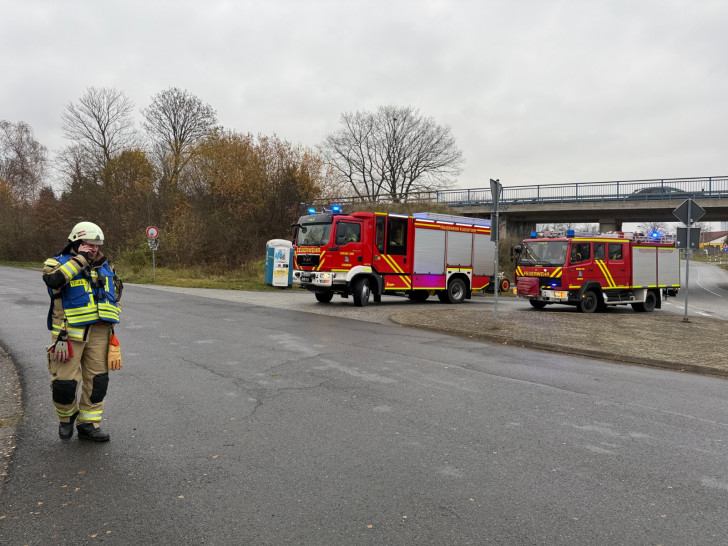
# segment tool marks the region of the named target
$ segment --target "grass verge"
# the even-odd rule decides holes
[[[271,291],[280,289],[266,285],[264,281],[265,271],[265,260],[258,260],[238,269],[223,268],[219,266],[203,267],[177,267],[173,268],[132,265],[124,262],[114,262],[117,274],[125,283],[140,284],[153,284],[191,288],[210,288],[234,290]],[[32,262],[10,262],[0,261],[0,265],[41,270],[44,264]]]
[[[234,269],[219,266],[199,267],[177,267],[173,268],[129,265],[122,262],[115,264],[117,274],[125,283],[144,284],[156,284],[168,286],[223,289],[232,290],[251,290],[256,291],[277,289],[265,284],[264,280],[265,270],[265,260],[257,260],[240,268]]]

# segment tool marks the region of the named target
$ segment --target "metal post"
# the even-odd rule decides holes
[[[691,234],[692,216],[691,208],[692,202],[692,198],[688,201],[687,220],[688,218],[687,229],[686,260],[686,268],[685,305],[683,322],[690,322],[688,316],[689,283],[689,266],[692,250],[690,247]]]
[[[153,249],[152,248],[153,266],[153,282],[156,278],[156,274],[155,257],[155,250]]]
[[[499,327],[498,320],[498,309],[497,305],[498,299],[498,294],[500,286],[499,277],[499,215],[497,209],[494,216],[495,220],[495,228],[496,232],[495,245],[495,274],[494,297],[494,326],[496,330]],[[491,231],[493,228],[492,221],[491,223]]]
[[[499,287],[499,234],[499,212],[498,214],[500,196],[502,189],[499,179],[496,180],[490,179],[491,192],[493,208],[493,213],[491,216],[491,239],[495,242],[494,279],[494,328],[498,330],[498,311],[497,307]]]

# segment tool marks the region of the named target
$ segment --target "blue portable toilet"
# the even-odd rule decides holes
[[[279,239],[274,239],[267,242],[266,247],[265,283],[271,286],[282,287],[289,287],[292,283],[293,257],[293,246],[290,241]]]

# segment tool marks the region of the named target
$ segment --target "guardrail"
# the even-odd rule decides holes
[[[511,204],[541,204],[590,201],[594,202],[619,200],[640,201],[672,199],[682,201],[688,198],[728,198],[728,176],[715,177],[658,179],[606,182],[596,182],[546,185],[503,187],[500,203],[504,205]],[[470,189],[437,191],[437,202],[453,206],[466,206],[487,205],[493,203],[490,187]]]
[[[675,200],[681,202],[688,198],[700,199],[707,198],[728,198],[728,176],[632,180],[625,181],[592,182],[546,185],[512,186],[504,186],[500,201],[501,205],[562,203],[575,202],[626,201]],[[400,201],[428,203],[437,202],[453,207],[466,206],[492,205],[492,197],[490,187],[484,188],[438,190],[410,193]],[[390,203],[394,200],[389,196],[381,195],[374,198],[367,196],[341,197],[333,199],[318,199],[320,203],[354,204],[359,203]]]

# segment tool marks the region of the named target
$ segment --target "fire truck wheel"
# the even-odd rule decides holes
[[[332,300],[333,296],[333,292],[319,292],[315,293],[316,300],[321,303],[328,303]]]
[[[596,294],[593,290],[588,290],[583,296],[581,301],[577,306],[578,310],[583,313],[593,313],[597,310],[598,306],[598,299]]]
[[[654,292],[648,291],[645,297],[645,301],[642,303],[638,303],[632,304],[633,309],[638,312],[651,312],[655,309],[657,302],[656,296]]]
[[[362,307],[366,306],[368,304],[371,292],[368,279],[362,278],[356,281],[353,287],[353,297],[355,306]]]
[[[532,307],[536,309],[542,309],[547,305],[545,302],[533,299],[529,299],[529,302]]]
[[[466,294],[466,287],[463,279],[456,278],[451,280],[447,289],[447,301],[454,304],[461,303],[464,301]]]

